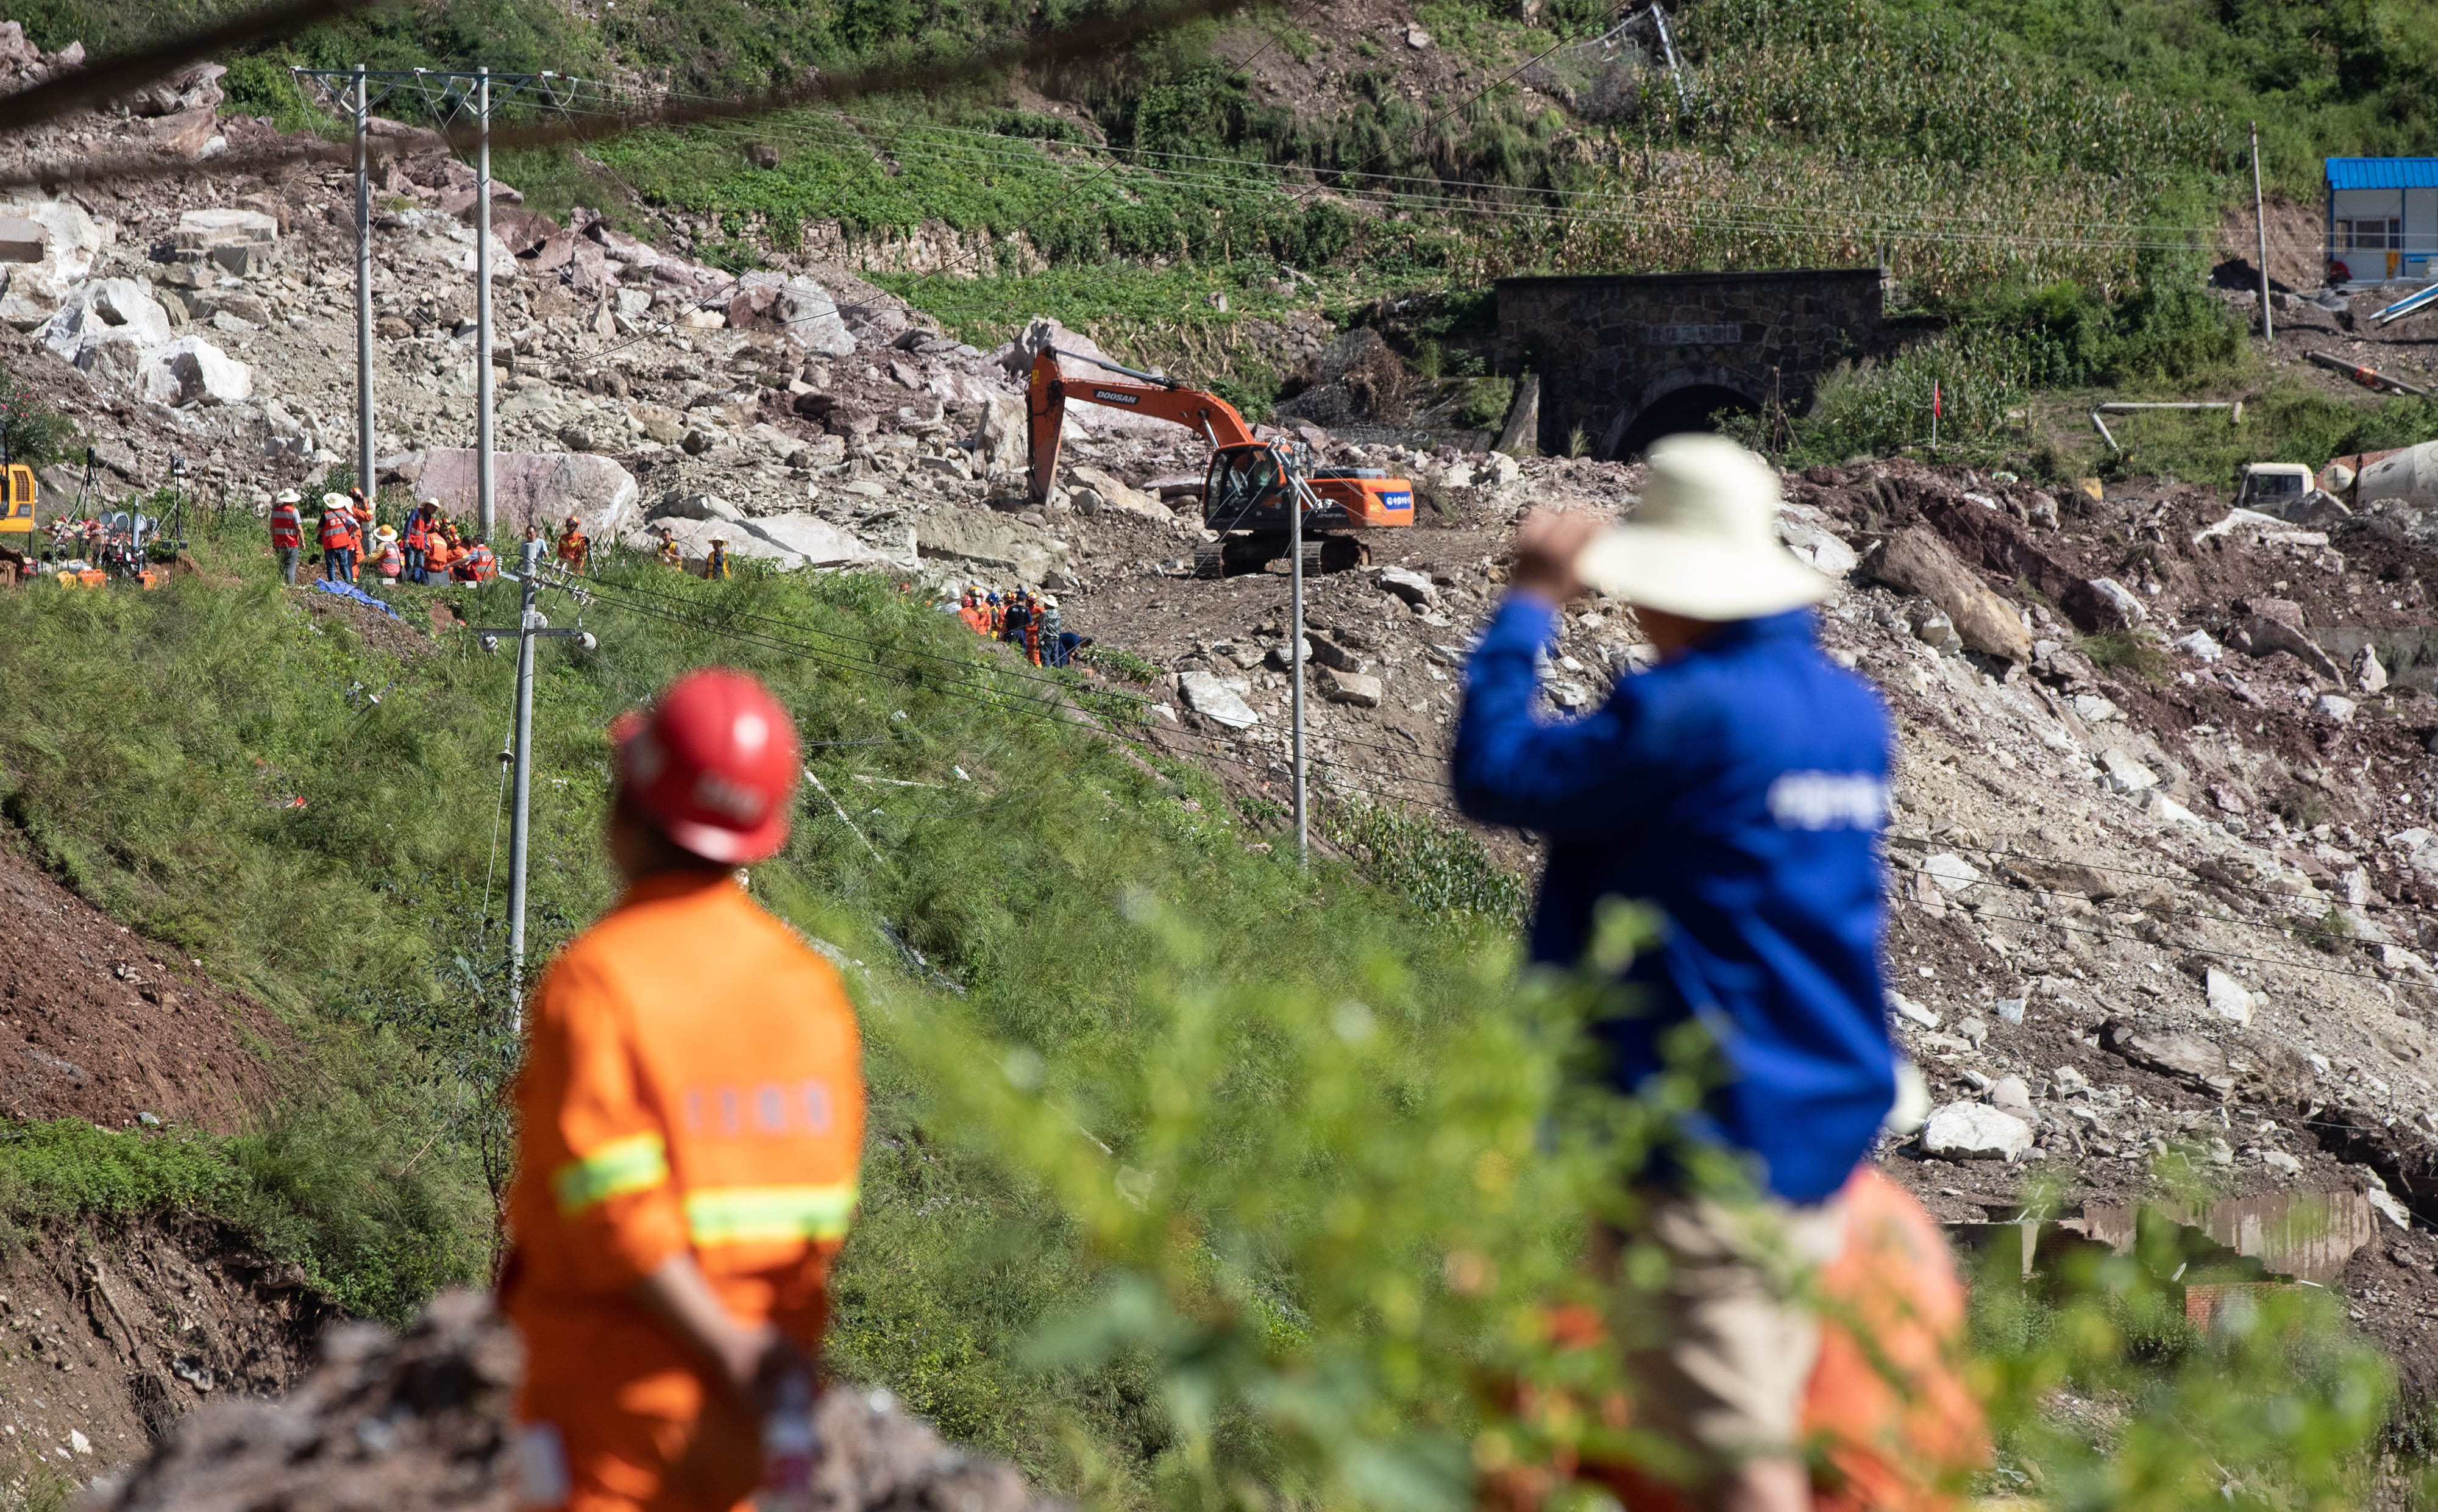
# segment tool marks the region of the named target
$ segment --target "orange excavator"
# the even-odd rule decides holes
[[[1154,415],[1201,432],[1213,448],[1203,494],[1204,524],[1221,537],[1196,550],[1196,575],[1213,578],[1259,570],[1288,554],[1291,499],[1301,502],[1306,573],[1339,571],[1361,566],[1369,556],[1362,541],[1342,532],[1411,525],[1414,516],[1412,484],[1375,468],[1312,468],[1308,446],[1291,439],[1260,439],[1233,406],[1213,394],[1094,358],[1045,347],[1034,360],[1028,395],[1031,496],[1036,503],[1047,501],[1057,473],[1066,404],[1078,400]],[[1069,378],[1061,360],[1104,370],[1117,378]]]

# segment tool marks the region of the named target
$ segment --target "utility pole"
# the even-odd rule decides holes
[[[477,170],[476,268],[477,279],[478,531],[486,539],[494,529],[493,399],[491,283],[491,180],[488,137],[491,95],[489,71],[486,66],[478,70],[477,87],[478,157]],[[520,908],[517,928],[521,930],[521,912]]]
[[[358,482],[368,501],[374,496],[375,475],[374,405],[372,377],[372,300],[368,130],[370,79],[363,64],[353,68],[354,104],[353,117],[356,182],[356,243],[355,254],[358,354]]]
[[[1285,501],[1289,510],[1291,655],[1291,755],[1294,825],[1298,867],[1309,866],[1305,726],[1305,667],[1308,650],[1304,617],[1303,516],[1306,490],[1299,468],[1290,473]]]
[[[2255,204],[2255,220],[2259,263],[2259,290],[2261,306],[2261,332],[2265,344],[2273,341],[2270,285],[2266,245],[2265,210],[2259,164],[2257,127],[2255,119],[2250,127],[2251,161]]]
[[[309,82],[326,106],[352,116],[356,167],[359,483],[372,499],[375,473],[372,341],[373,337],[368,121],[377,87],[382,99],[402,89],[425,100],[446,128],[469,107],[477,121],[476,274],[477,278],[478,522],[486,536],[494,528],[492,333],[490,267],[491,185],[488,130],[495,97],[509,101],[530,97],[546,107],[565,109],[584,83],[552,73],[494,75],[486,66],[470,72],[443,70],[372,70],[361,64],[345,70],[290,69],[301,91]]]
[[[521,1031],[525,940],[532,753],[531,748],[535,640],[544,637],[569,638],[589,651],[598,642],[581,628],[553,629],[537,609],[543,541],[523,542],[520,573],[511,577],[521,589],[520,622],[518,628],[479,630],[486,647],[495,646],[500,636],[516,635],[518,642],[513,745],[513,804],[510,822],[509,933],[508,939],[512,1029]]]

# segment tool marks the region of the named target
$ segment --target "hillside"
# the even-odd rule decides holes
[[[1586,1116],[1615,1141],[1548,1141],[1579,1113],[1558,1047],[1601,1004],[1584,988],[1517,985],[1514,952],[1535,844],[1459,825],[1446,805],[1444,746],[1468,635],[1501,589],[1506,534],[1531,503],[1630,510],[1641,474],[1629,461],[1480,450],[1516,376],[1485,370],[1485,274],[1869,256],[1871,222],[1793,218],[1729,243],[1701,205],[1855,203],[2088,225],[2079,216],[2181,216],[2195,255],[2052,237],[2036,249],[1921,234],[1890,244],[1924,339],[1832,387],[1809,416],[1763,417],[1788,469],[1781,532],[1843,584],[1823,619],[1896,712],[1903,749],[1891,849],[1898,1034],[1944,1107],[2015,1121],[2013,1159],[1890,1133],[1883,1167],[1958,1233],[1985,1239],[2027,1211],[2126,1224],[2158,1199],[2190,1219],[2056,1290],[1984,1292],[1974,1345],[1989,1368],[2005,1456],[1984,1489],[2157,1476],[2161,1504],[2400,1504],[2431,1440],[2438,804],[2423,775],[2432,741],[2429,580],[2438,522],[2412,509],[2225,526],[2234,466],[2268,451],[2316,463],[2422,437],[2427,404],[2375,401],[2299,360],[2306,348],[2409,372],[2423,338],[2362,329],[2371,300],[2290,310],[2276,352],[2247,349],[2242,297],[2203,288],[2232,113],[2280,111],[2277,181],[2307,196],[2311,141],[2424,132],[2412,54],[2366,7],[2356,26],[2270,48],[2291,24],[2247,9],[2145,10],[2136,35],[2067,7],[1687,7],[1688,105],[1665,77],[1596,121],[1598,76],[1522,85],[1444,133],[1434,114],[1564,36],[1599,29],[1564,9],[1295,11],[1201,29],[1122,67],[762,130],[643,134],[503,165],[496,211],[503,503],[508,528],[577,509],[603,547],[584,595],[544,608],[599,644],[540,656],[533,948],[542,958],[601,910],[604,729],[680,667],[724,661],[768,677],[798,720],[819,785],[750,885],[844,964],[872,1045],[865,1208],[839,1275],[831,1364],[1095,1506],[1209,1506],[1218,1499],[1413,1508],[1469,1495],[1470,1467],[1564,1427],[1500,1416],[1479,1373],[1565,1368],[1546,1357],[1538,1310],[1576,1282],[1580,1218],[1653,1139],[1646,1108]],[[397,615],[274,580],[258,512],[277,487],[344,484],[354,448],[350,183],[320,166],[256,174],[217,163],[312,127],[271,54],[150,114],[77,115],[7,143],[0,165],[143,145],[181,172],[23,204],[60,226],[49,257],[16,267],[0,337],[13,452],[44,466],[45,519],[64,501],[176,512],[166,582],[89,594],[44,581],[0,590],[0,891],[32,923],[0,950],[0,1037],[24,1037],[0,1134],[0,1212],[25,1236],[8,1295],[75,1323],[1,1362],[28,1505],[124,1461],[206,1389],[191,1377],[284,1386],[326,1313],[398,1322],[494,1264],[505,1026],[497,753],[511,660],[472,629],[514,617],[503,587],[382,590]],[[1316,862],[1292,865],[1285,825],[1285,578],[1192,576],[1204,446],[1096,411],[1071,431],[1062,486],[1037,506],[1014,491],[1022,373],[1044,342],[1207,379],[1299,433],[1325,462],[1387,468],[1417,484],[1415,526],[1311,584]],[[943,47],[1037,17],[712,7],[387,13],[292,45],[322,62],[590,58],[689,88],[763,78],[911,35]],[[387,505],[430,490],[463,510],[472,426],[471,172],[435,142],[383,168],[375,229],[377,454]],[[1022,666],[943,612],[956,585],[1044,582],[1097,646],[1068,671]],[[2289,1241],[2336,1210],[2313,1287],[2270,1293],[2248,1335],[2188,1323],[2187,1259],[2294,1261]],[[1568,616],[1551,692],[1580,709],[1650,654],[1630,613],[1606,603]],[[2150,417],[2104,458],[2077,403],[2146,391],[2250,396],[2250,428]],[[1678,194],[1686,213],[1587,221],[1516,209],[1524,189]],[[1970,402],[1934,460],[1904,408],[1935,377]],[[659,526],[698,560],[723,532],[742,559],[717,585],[649,556]],[[126,38],[127,16],[31,11],[34,42]],[[1360,413],[1343,368],[1411,410]]]

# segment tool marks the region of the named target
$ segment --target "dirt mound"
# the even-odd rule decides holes
[[[445,1294],[401,1337],[362,1323],[340,1326],[325,1336],[321,1362],[292,1394],[278,1399],[224,1401],[186,1418],[150,1458],[87,1503],[88,1512],[150,1512],[167,1508],[285,1509],[510,1509],[520,1503],[510,1411],[522,1367],[522,1346],[482,1293]],[[816,1500],[822,1512],[935,1508],[967,1512],[1015,1512],[1039,1505],[1020,1476],[1005,1464],[967,1456],[944,1445],[929,1428],[896,1412],[887,1396],[839,1387],[825,1393],[816,1414],[825,1455],[817,1476]]]
[[[247,1046],[248,1039],[277,1041],[281,1029],[263,1007],[216,986],[183,954],[130,933],[44,873],[14,845],[0,844],[0,892],[12,923],[0,936],[0,1111],[19,1119],[83,1118],[107,1129],[135,1125],[146,1112],[162,1120],[228,1133],[268,1098],[270,1070]]]

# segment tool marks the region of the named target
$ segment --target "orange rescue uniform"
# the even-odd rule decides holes
[[[629,1296],[630,1287],[674,1256],[690,1253],[734,1319],[770,1324],[815,1359],[826,1317],[826,1275],[856,1208],[865,1106],[856,1020],[836,971],[725,874],[662,874],[639,882],[605,919],[568,946],[541,978],[533,1005],[527,1059],[515,1091],[521,1117],[518,1171],[508,1203],[514,1246],[500,1285],[503,1309],[523,1332],[531,1361],[518,1413],[527,1425],[551,1425],[565,1450],[572,1512],[728,1512],[759,1479],[758,1420],[727,1393],[705,1362]]]

